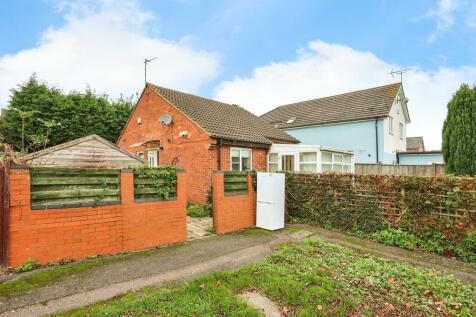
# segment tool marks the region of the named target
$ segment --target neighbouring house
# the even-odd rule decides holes
[[[401,82],[388,85],[338,95],[283,105],[261,116],[275,127],[283,130],[300,140],[302,144],[317,144],[326,147],[352,150],[355,155],[355,163],[397,163],[397,152],[406,150],[406,125],[411,122],[407,105],[408,100],[405,96]]]
[[[28,154],[21,159],[24,165],[39,167],[57,167],[80,168],[126,168],[146,164],[142,159],[120,148],[114,144],[97,135],[91,135],[61,144]]]
[[[354,173],[355,168],[354,155],[352,151],[324,147],[317,145],[291,144],[273,144],[270,149],[268,156],[268,171],[271,172],[283,171],[290,172],[315,173],[327,172],[346,173]]]
[[[147,83],[130,117],[117,142],[120,148],[147,160],[151,166],[164,165],[173,165],[184,168],[187,176],[187,193],[189,202],[206,203],[211,184],[211,171],[216,170],[230,170],[241,171],[253,169],[265,171],[267,167],[267,155],[272,143],[288,143],[295,144],[300,142],[284,131],[275,128],[265,120],[258,117],[238,106],[224,103],[161,87]]]
[[[425,151],[425,147],[423,137],[419,136],[420,137],[407,137],[406,153],[407,152],[423,152]]]
[[[397,163],[401,165],[415,165],[438,164],[444,164],[443,156],[441,150],[434,150],[432,151],[421,151],[417,152],[413,151],[399,152],[397,154]]]
[[[427,151],[425,148],[424,141],[423,137],[419,136],[420,137],[407,137],[407,144],[406,151],[401,151],[397,152],[397,163],[401,165],[415,165],[438,164],[444,164],[444,161],[441,150],[437,150]]]

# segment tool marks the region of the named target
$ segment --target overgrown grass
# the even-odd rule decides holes
[[[307,241],[297,245],[288,245],[265,259],[232,272],[214,273],[184,284],[166,286],[157,290],[150,289],[129,293],[122,297],[59,315],[68,317],[77,316],[261,316],[258,312],[244,303],[238,295],[242,292],[251,290],[258,291],[278,304],[284,315],[291,316],[446,316],[474,316],[476,312],[476,288],[462,283],[451,276],[442,275],[434,271],[419,268],[409,265],[383,260],[339,246],[318,241]]]
[[[210,217],[212,213],[212,208],[210,204],[203,205],[199,204],[189,204],[187,207],[187,215],[191,217],[201,218],[204,217]]]
[[[115,262],[120,259],[116,257],[106,257],[93,260],[73,264],[65,266],[56,265],[37,272],[32,273],[23,277],[9,281],[0,284],[0,296],[10,296],[28,291],[32,289],[41,287],[60,279],[70,275],[80,273],[96,267]]]

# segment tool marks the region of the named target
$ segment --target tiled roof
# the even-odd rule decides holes
[[[241,107],[220,102],[158,86],[149,83],[146,85],[159,94],[206,131],[212,138],[219,138],[228,140],[264,144],[272,144],[274,139],[280,142],[295,143],[299,143],[299,141],[283,131],[275,128],[265,120],[258,117]]]
[[[283,105],[261,116],[261,118],[265,119],[279,128],[289,128],[343,122],[385,117],[387,116],[400,89],[402,83],[396,83],[388,85],[362,90],[306,101]]]
[[[406,139],[406,143],[407,151],[415,150],[419,151],[421,148],[423,152],[424,150],[425,152],[423,137],[419,136],[421,137],[407,137]]]

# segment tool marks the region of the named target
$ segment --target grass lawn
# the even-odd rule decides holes
[[[167,285],[159,289],[148,288],[137,292],[131,292],[121,297],[56,316],[236,316],[260,316],[259,312],[246,304],[237,294],[246,291],[258,291],[278,304],[284,315],[293,316],[476,316],[476,287],[461,283],[453,277],[409,265],[380,259],[339,246],[318,241],[308,241],[295,245],[286,245],[266,259],[232,272],[213,273],[193,281],[185,283]]]

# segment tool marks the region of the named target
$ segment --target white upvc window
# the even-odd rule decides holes
[[[352,171],[352,166],[351,155],[342,153],[338,153],[326,152],[323,151],[321,154],[321,172],[351,173]]]
[[[404,136],[404,127],[403,123],[399,123],[399,136],[402,140]]]
[[[389,116],[389,133],[392,134],[394,133],[393,122],[393,117]]]
[[[230,164],[231,170],[236,171],[242,171],[251,170],[252,166],[252,151],[251,149],[241,148],[231,148],[230,153]]]
[[[139,158],[143,159],[144,157],[144,153],[145,152],[141,151],[136,153]]]
[[[158,151],[156,150],[148,150],[147,153],[149,166],[152,167],[157,167],[159,164],[159,160]]]
[[[299,155],[299,171],[302,172],[317,172],[317,152],[300,152]]]
[[[278,153],[269,153],[268,158],[268,171],[271,172],[277,172],[279,168],[279,157]]]

